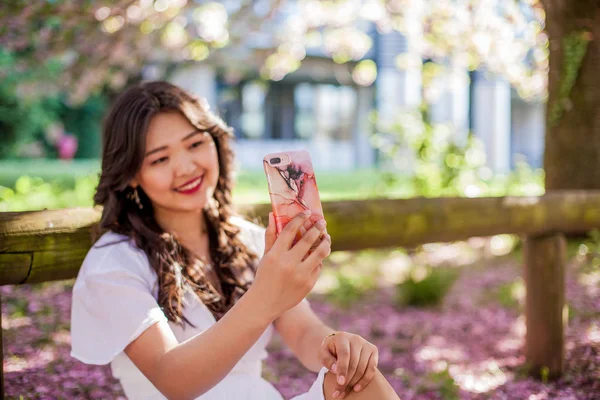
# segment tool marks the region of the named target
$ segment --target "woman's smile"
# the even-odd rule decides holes
[[[174,189],[177,192],[182,194],[189,195],[195,193],[199,190],[202,185],[204,174],[193,179]]]

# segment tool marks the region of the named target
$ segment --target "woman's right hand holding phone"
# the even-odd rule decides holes
[[[310,217],[310,213],[301,213],[291,220],[282,230],[277,237],[274,216],[270,212],[269,223],[265,236],[265,253],[258,266],[255,279],[249,291],[257,295],[260,303],[259,310],[266,313],[268,317],[273,320],[286,311],[299,303],[312,290],[319,276],[323,260],[331,253],[331,240],[325,229],[325,220],[320,220],[304,233],[301,239],[293,245],[294,239],[297,233]]]

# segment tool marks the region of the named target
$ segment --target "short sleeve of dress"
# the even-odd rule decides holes
[[[93,247],[84,261],[73,290],[71,324],[72,356],[87,364],[108,364],[134,340],[149,327],[158,322],[167,320],[153,294],[152,272],[147,260],[141,251],[127,241],[99,248]]]

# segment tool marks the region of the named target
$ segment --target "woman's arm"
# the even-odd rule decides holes
[[[166,323],[160,322],[149,328],[125,349],[126,354],[155,387],[170,399],[194,399],[209,390],[225,377],[274,320],[299,303],[312,289],[319,275],[323,259],[330,254],[330,240],[323,240],[311,254],[306,256],[307,252],[318,239],[324,227],[313,226],[296,244],[292,246],[296,234],[310,214],[304,213],[297,216],[286,225],[275,242],[261,259],[253,284],[241,299],[212,327],[184,342],[179,344]],[[275,231],[274,220],[270,215],[269,232],[273,237]]]
[[[182,343],[178,343],[170,328],[166,322],[160,322],[152,326],[145,331],[125,349],[125,353],[147,378],[169,399],[193,399],[206,392],[225,377],[242,357],[260,337],[272,321],[271,317],[260,309],[260,300],[250,290],[215,324],[204,332]]]
[[[329,327],[323,323],[306,302],[301,303],[287,311],[274,321],[274,325],[284,341],[306,368],[317,373],[323,367],[322,363],[318,356],[318,353],[324,338],[335,330]]]

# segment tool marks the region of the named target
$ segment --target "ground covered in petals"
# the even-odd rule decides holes
[[[312,307],[328,324],[338,329],[360,334],[379,347],[379,367],[403,399],[600,399],[600,272],[584,257],[573,257],[568,267],[567,296],[570,314],[566,338],[566,363],[564,376],[556,382],[541,382],[525,377],[522,352],[525,324],[522,314],[523,287],[519,257],[511,254],[500,257],[477,257],[464,261],[452,246],[429,247],[418,254],[390,252],[369,253],[365,256],[348,253],[334,258],[324,271],[328,271],[310,298]],[[70,357],[69,323],[72,281],[1,288],[5,391],[8,399],[124,399],[119,383],[112,377],[109,366],[87,366]],[[418,306],[399,304],[398,291],[398,275],[405,266],[414,272],[414,263],[425,263],[433,268],[453,268],[458,274],[439,305]],[[305,370],[276,335],[270,347],[270,356],[265,364],[264,376],[280,390],[286,399],[307,390],[317,375]],[[363,271],[349,280],[332,282],[333,277],[348,276],[348,267]],[[346,271],[338,265],[346,262]],[[371,282],[362,286],[356,282]]]

